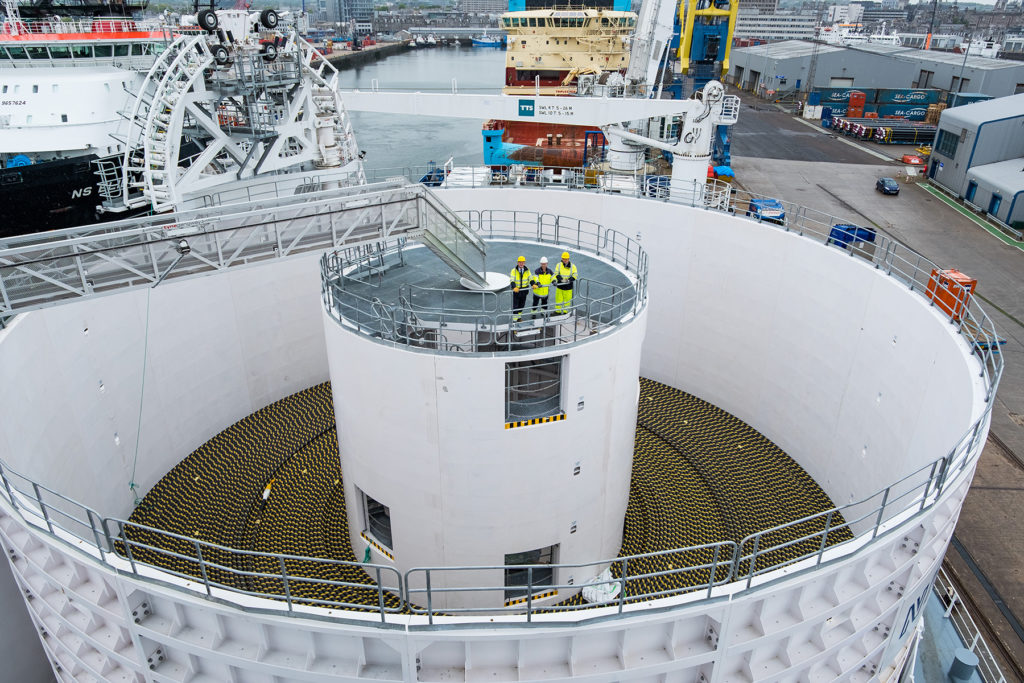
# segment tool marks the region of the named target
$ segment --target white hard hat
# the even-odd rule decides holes
[[[547,264],[548,262],[548,261],[547,257],[541,257],[540,262],[542,264]]]

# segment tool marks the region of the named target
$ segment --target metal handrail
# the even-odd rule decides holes
[[[838,246],[832,238],[834,226],[854,224],[834,215],[792,202],[782,201],[785,217],[780,220],[758,218],[750,203],[754,199],[771,199],[765,195],[734,188],[729,182],[717,180],[680,184],[663,175],[600,173],[579,167],[547,167],[540,172],[528,167],[514,166],[499,172],[487,167],[462,168],[441,180],[440,189],[489,189],[523,187],[597,193],[613,193],[619,196],[660,200],[692,207],[726,212],[755,220],[767,227],[821,240],[825,244]],[[937,302],[928,295],[929,285],[935,286],[931,273],[943,268],[902,244],[882,229],[875,229],[877,239],[870,245],[847,244],[846,250],[850,255],[860,257],[927,299],[933,307]],[[980,375],[986,383],[988,401],[994,395],[1004,361],[998,350],[998,338],[993,321],[965,289],[958,294],[956,304],[948,312],[950,322],[972,347],[981,361]],[[376,170],[372,172],[390,178],[404,176],[414,182],[424,175],[427,166]]]
[[[364,296],[346,287],[346,282],[354,275],[362,275],[361,262],[367,257],[363,248],[327,252],[321,260],[322,292],[326,309],[333,318],[347,329],[392,343],[430,349],[438,353],[469,353],[492,352],[497,348],[510,351],[523,349],[523,342],[508,333],[515,322],[510,300],[501,299],[495,292],[479,292],[479,305],[448,304],[447,290],[431,289],[442,296],[440,306],[411,305],[413,286],[400,287],[394,304],[383,303],[378,295]],[[450,213],[449,218],[468,228],[482,246],[485,240],[524,240],[570,248],[612,261],[631,276],[629,286],[616,285],[589,278],[581,278],[568,310],[570,324],[555,326],[561,320],[556,312],[549,310],[543,314],[545,325],[555,327],[554,336],[545,336],[545,343],[570,344],[590,337],[589,331],[609,328],[624,322],[643,308],[646,302],[647,254],[636,240],[596,223],[553,214],[525,211],[464,211]],[[441,343],[437,335],[452,324],[473,329],[468,342]],[[374,246],[373,254],[384,260],[403,251],[406,243],[392,240]],[[463,303],[475,294],[460,290],[456,292]],[[587,320],[587,327],[581,331],[575,320]],[[481,333],[487,333],[487,343],[479,343]]]
[[[741,580],[738,590],[750,588],[754,577],[771,570],[757,571],[758,559],[798,543],[817,540],[816,548],[784,563],[806,563],[802,570],[812,571],[819,565],[858,549],[860,543],[885,535],[934,506],[953,479],[970,468],[980,454],[983,443],[980,437],[988,420],[1004,362],[993,343],[998,340],[993,323],[974,298],[962,292],[949,316],[949,323],[967,340],[981,361],[980,375],[987,389],[985,409],[949,453],[863,499],[748,536],[737,547],[730,560],[729,577]],[[116,555],[114,541],[106,532],[109,522],[90,508],[14,472],[0,460],[0,496],[27,522],[52,536],[76,538],[98,551],[101,561],[111,562],[110,555]],[[936,305],[926,293],[935,264],[879,231],[872,250],[864,246],[848,245],[847,252],[882,271]],[[780,224],[764,221],[764,227],[788,231],[829,244],[832,226],[839,222],[833,216],[785,202],[786,216]],[[638,277],[638,298],[646,278],[646,254],[628,239],[619,249],[601,256],[624,259],[645,277]],[[401,604],[413,611],[412,594],[420,595],[422,590],[409,588],[408,574],[467,570],[471,568],[417,568],[407,573],[406,582],[399,581]],[[758,196],[709,183],[720,194],[729,197],[728,212],[745,212],[750,199]],[[787,529],[795,530],[824,518],[824,528],[771,546],[768,537]],[[703,545],[626,558],[611,559],[593,564],[612,564],[622,561],[625,570],[633,559],[699,550]],[[469,212],[469,221],[475,220],[479,231],[484,235],[494,217],[493,212]],[[846,530],[851,535],[846,541],[828,545],[838,530]],[[27,493],[12,484],[12,475],[27,482],[32,493]],[[573,611],[582,607],[544,606],[541,611]],[[854,534],[852,526],[865,523],[874,517],[871,527]],[[227,549],[231,551],[266,557],[280,557],[272,554]],[[46,502],[46,495],[54,495],[60,502],[61,508]],[[428,614],[432,618],[430,592],[442,590],[427,588]],[[524,616],[528,622],[535,610],[529,603]],[[321,263],[323,282],[328,282],[325,262]],[[74,524],[66,526],[54,517],[73,520]],[[330,297],[331,287],[324,287],[325,303]],[[833,524],[837,515],[844,515],[843,523]],[[172,539],[170,532],[155,531]],[[847,513],[856,513],[850,520],[844,518]],[[380,606],[382,621],[387,612]],[[678,570],[701,569],[701,565]],[[288,578],[284,571],[280,576],[283,582]],[[488,590],[481,587],[460,590]],[[598,243],[607,248],[607,239]],[[874,505],[859,513],[861,507]],[[302,558],[316,562],[318,558]]]
[[[97,551],[100,560],[137,576],[145,576],[138,568],[147,567],[190,581],[200,578],[207,595],[212,596],[215,589],[284,602],[286,611],[293,614],[296,605],[312,605],[333,608],[374,611],[365,604],[342,602],[294,595],[288,586],[295,583],[323,585],[377,591],[378,612],[383,622],[387,615],[404,611],[404,590],[401,574],[391,566],[297,555],[243,550],[193,538],[135,522],[100,515],[96,511],[26,477],[0,461],[0,497],[4,498],[25,522],[46,530],[52,536],[66,541],[77,539],[87,543]],[[288,570],[288,565],[300,562],[324,565],[356,567],[373,574],[374,584],[317,578]],[[278,567],[279,572],[263,572],[228,566],[208,559],[213,553],[220,557],[261,558]],[[281,582],[285,592],[277,593],[242,588],[217,578],[216,572],[241,579],[263,579]],[[185,573],[140,557],[139,550],[193,564],[200,575]],[[131,538],[130,530],[140,531],[171,542],[159,546]],[[387,607],[384,593],[395,595],[399,601],[398,606]],[[183,546],[194,548],[195,556],[170,549]],[[23,490],[15,484],[14,478],[22,480],[30,491]],[[60,523],[54,516],[73,522],[69,525]],[[57,505],[47,501],[48,494],[58,500]]]

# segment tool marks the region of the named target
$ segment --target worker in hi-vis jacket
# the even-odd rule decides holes
[[[525,307],[527,296],[531,289],[533,282],[533,276],[530,270],[526,266],[526,260],[524,256],[519,256],[516,265],[512,270],[510,274],[510,285],[512,289],[512,302],[513,322],[519,322],[522,318],[522,312]]]
[[[534,281],[533,283],[532,314],[536,316],[538,313],[547,314],[548,310],[549,294],[549,288],[554,279],[554,272],[548,268],[548,261],[547,257],[541,257],[540,264],[533,274]]]
[[[561,261],[554,269],[556,285],[555,300],[555,313],[567,313],[571,310],[574,286],[579,277],[576,265],[571,263],[569,252],[562,252]]]

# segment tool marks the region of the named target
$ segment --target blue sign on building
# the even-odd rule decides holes
[[[535,112],[534,100],[520,99],[519,102],[519,116],[534,116]]]

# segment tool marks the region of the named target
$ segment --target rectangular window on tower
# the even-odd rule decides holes
[[[361,492],[365,532],[389,550],[393,550],[392,533],[389,508],[366,494]]]
[[[505,364],[505,421],[509,423],[554,416],[562,413],[561,394],[564,356],[553,358],[510,362]]]
[[[531,593],[535,596],[539,593],[546,593],[549,588],[555,585],[554,566],[557,562],[558,544],[530,551],[509,554],[505,555],[505,601],[521,599]]]

